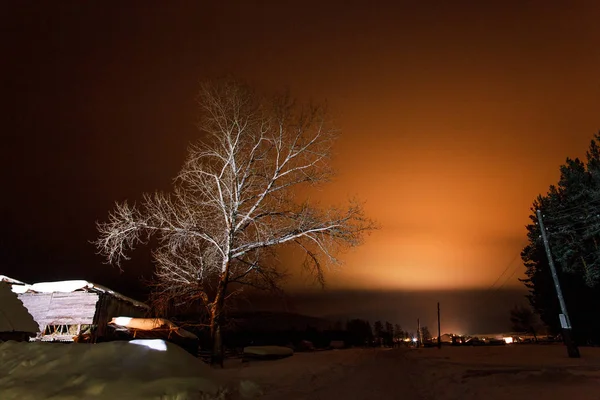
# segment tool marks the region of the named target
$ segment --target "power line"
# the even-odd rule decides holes
[[[575,212],[568,215],[561,216],[557,217],[550,215],[546,217],[546,220],[552,224],[550,225],[563,224],[568,223],[573,221],[577,222],[593,220],[599,218],[600,216],[597,212],[584,214],[580,212]]]
[[[546,218],[547,222],[551,225],[563,224],[567,224],[575,222],[590,221],[597,220],[600,216],[597,211],[592,213],[576,212],[566,215],[556,217],[553,215],[548,215]]]
[[[487,293],[494,293],[505,285],[514,275],[518,269],[521,264],[517,263],[514,267],[514,269],[510,276],[507,277],[502,284],[494,290],[494,287],[510,269],[513,265],[516,260],[521,256],[522,249],[526,246],[529,240],[527,239],[520,243],[519,250],[512,259],[507,265],[502,272],[496,279],[492,285],[488,288]]]
[[[600,203],[600,198],[596,198],[598,199],[593,199],[585,201],[579,204],[569,207],[565,208],[556,212],[559,213],[563,213],[582,208],[583,207],[597,203]]]
[[[510,276],[506,279],[502,285],[495,289],[495,292],[499,290],[506,285],[519,269],[519,264],[517,264],[514,269]]]
[[[600,205],[600,199],[593,199],[582,203],[575,206],[573,206],[557,211],[553,213],[552,212],[553,216],[558,216],[571,212],[571,211],[580,209],[588,205],[591,205],[597,203]],[[547,219],[551,217],[547,218],[544,216]]]
[[[488,291],[491,291],[494,287],[500,280],[502,277],[509,269],[514,262],[520,255],[521,251],[519,251],[510,262],[502,272],[497,278],[494,282],[488,289]]]
[[[560,235],[568,233],[573,233],[586,234],[589,236],[597,235],[600,231],[600,221],[586,221],[576,221],[572,224],[564,223],[557,224],[555,223],[546,228],[547,232],[554,235]],[[566,231],[560,231],[562,230],[568,230]]]

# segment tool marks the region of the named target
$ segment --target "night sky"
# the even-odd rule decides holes
[[[523,267],[516,256],[525,243],[525,228],[533,199],[558,180],[558,167],[568,157],[583,156],[592,136],[600,129],[600,3],[593,1],[399,1],[391,7],[364,1],[297,1],[95,2],[11,2],[2,9],[3,123],[0,151],[0,273],[29,282],[68,279],[88,279],[134,295],[139,292],[140,276],[150,277],[152,269],[147,250],[137,251],[123,273],[104,264],[89,241],[96,239],[95,220],[105,220],[115,201],[139,200],[143,191],[168,190],[185,157],[187,144],[198,139],[195,98],[199,81],[231,74],[266,92],[289,89],[300,100],[326,101],[342,135],[334,150],[337,180],[320,191],[318,200],[329,205],[356,196],[366,201],[366,212],[382,226],[368,238],[364,246],[345,255],[345,269],[328,275],[328,291],[315,292],[301,276],[289,280],[288,291],[298,294],[299,311],[322,315],[357,314],[408,324],[416,316],[434,318],[436,300],[444,299],[447,330],[483,330],[508,323],[508,309],[516,302],[523,302]],[[477,324],[494,314],[507,321]]]

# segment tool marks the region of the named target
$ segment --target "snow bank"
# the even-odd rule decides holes
[[[135,343],[125,342],[115,342],[95,344],[68,344],[8,342],[0,344],[0,390],[2,400],[36,400],[50,398],[54,400],[97,399],[183,399],[209,399],[222,398],[221,383],[210,366],[195,358],[177,346],[160,340],[139,340]]]

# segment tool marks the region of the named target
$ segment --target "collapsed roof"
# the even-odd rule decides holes
[[[101,293],[106,293],[141,308],[149,309],[149,306],[143,303],[123,295],[104,286],[83,280],[56,281],[54,282],[45,282],[30,284],[25,284],[18,281],[14,280],[12,281],[19,282],[12,285],[12,291],[19,294],[28,293],[70,293],[78,291],[87,291]]]

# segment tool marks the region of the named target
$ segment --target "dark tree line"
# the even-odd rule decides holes
[[[600,152],[599,144],[600,134],[597,134],[591,142],[584,160],[567,158],[565,165],[560,166],[560,178],[557,184],[550,186],[547,194],[538,196],[531,207],[530,223],[527,227],[528,235],[528,243],[520,254],[526,268],[527,278],[522,281],[529,290],[528,298],[532,307],[536,311],[552,333],[560,333],[560,324],[558,316],[560,309],[543,243],[536,213],[537,208],[542,211],[549,242],[573,328],[574,338],[580,344],[600,344],[600,320],[597,316],[600,309]]]
[[[292,345],[298,350],[304,349],[308,341],[315,348],[326,348],[330,346],[332,341],[342,342],[348,347],[394,346],[406,338],[412,337],[412,334],[403,331],[399,325],[387,322],[376,321],[372,326],[369,321],[361,319],[350,319],[345,322],[339,321],[333,324],[327,329],[321,329],[308,325],[304,328],[291,328],[278,329],[274,328],[240,327],[233,324],[224,332],[224,343],[226,347],[237,348],[252,345],[279,345],[283,346]],[[196,332],[201,338],[203,347],[209,346],[209,337],[200,330]]]

